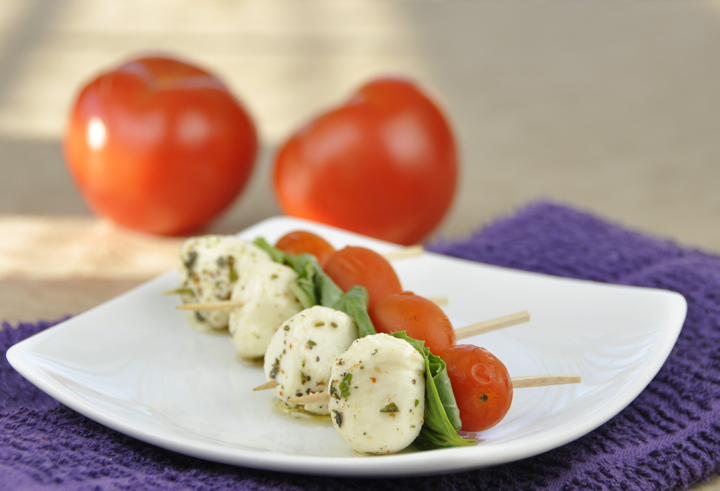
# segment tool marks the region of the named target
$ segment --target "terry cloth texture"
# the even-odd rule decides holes
[[[720,470],[720,257],[693,250],[631,232],[590,215],[551,203],[538,203],[497,222],[464,240],[434,244],[428,248],[437,252],[503,266],[570,277],[662,288],[680,292],[688,300],[688,316],[677,343],[658,375],[631,405],[598,429],[572,443],[533,458],[481,470],[422,478],[376,479],[329,478],[275,473],[217,464],[175,454],[127,437],[85,418],[40,392],[13,370],[3,355],[0,364],[0,490],[56,489],[85,490],[145,489],[156,490],[190,489],[195,490],[235,489],[244,490],[399,490],[426,491],[491,489],[636,490],[684,488]],[[0,335],[0,349],[4,353],[9,346],[51,325],[46,322],[9,327],[6,323]]]

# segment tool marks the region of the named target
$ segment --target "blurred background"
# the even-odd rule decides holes
[[[90,215],[63,163],[61,140],[69,111],[79,88],[97,73],[140,53],[157,52],[179,55],[218,74],[250,110],[260,132],[262,151],[250,184],[235,205],[206,231],[232,233],[279,212],[268,181],[273,155],[285,138],[313,115],[339,103],[367,79],[380,74],[402,74],[413,78],[440,102],[453,125],[460,148],[462,179],[452,210],[436,233],[445,237],[461,237],[536,200],[548,198],[592,212],[633,229],[711,251],[720,250],[720,2],[419,1],[169,0],[3,0],[0,5],[0,266],[1,319],[13,321],[57,316],[86,309],[174,266],[178,239],[163,239],[119,229]]]

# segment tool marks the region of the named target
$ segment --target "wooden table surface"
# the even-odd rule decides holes
[[[460,147],[463,177],[453,209],[437,233],[451,237],[461,236],[536,199],[549,198],[585,209],[634,229],[720,253],[720,2],[578,2],[556,1],[416,2],[295,0],[217,1],[3,0],[0,4],[0,296],[0,319],[14,322],[56,318],[86,310],[174,267],[179,239],[153,237],[118,228],[91,215],[76,190],[64,166],[60,143],[68,110],[81,83],[100,70],[141,52],[170,52],[194,61],[218,73],[251,110],[261,134],[262,151],[249,187],[228,212],[204,232],[231,233],[279,213],[268,181],[274,153],[291,132],[315,113],[344,99],[353,89],[374,75],[393,73],[413,77],[441,102],[453,123]],[[720,489],[720,478],[692,489]]]

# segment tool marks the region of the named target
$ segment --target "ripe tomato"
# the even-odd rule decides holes
[[[370,318],[377,332],[388,334],[404,330],[412,338],[423,341],[433,354],[438,355],[455,344],[456,339],[453,327],[443,310],[430,300],[410,292],[404,292],[397,294],[389,295],[377,301],[369,311]]]
[[[100,75],[84,87],[74,104],[64,141],[66,162],[82,194],[93,211],[126,227],[154,234],[178,235],[195,231],[222,212],[243,189],[252,171],[258,146],[254,124],[244,109],[217,77],[195,66],[174,59],[157,57],[136,59]]]
[[[375,303],[382,298],[402,291],[400,281],[390,263],[378,253],[362,247],[349,246],[338,251],[328,258],[323,268],[327,274],[345,293],[354,286],[359,285],[363,286],[368,290],[369,302],[368,308],[372,308]]]
[[[330,256],[336,252],[335,248],[323,238],[313,233],[306,231],[293,231],[280,238],[276,243],[275,247],[289,254],[297,255],[303,253],[309,253],[316,257],[321,268]]]
[[[473,345],[457,345],[445,351],[440,355],[447,365],[448,373],[459,410],[462,423],[462,430],[472,432],[485,430],[494,426],[502,420],[510,408],[512,402],[513,390],[511,378],[504,364],[487,350]]]
[[[414,83],[399,79],[378,79],[365,85],[343,105],[320,116],[297,132],[283,145],[276,158],[274,170],[274,190],[280,206],[286,214],[313,220],[385,240],[406,245],[418,242],[429,234],[440,222],[450,207],[455,192],[458,172],[455,142],[448,122],[438,107]]]

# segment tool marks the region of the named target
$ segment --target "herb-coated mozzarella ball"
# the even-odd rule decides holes
[[[297,273],[290,267],[270,261],[271,262],[259,262],[253,267],[236,283],[232,293],[232,300],[244,304],[230,313],[229,330],[234,344],[239,355],[244,358],[258,358],[264,356],[273,335],[284,321],[302,310],[302,306],[290,289],[290,285],[297,279]]]
[[[315,306],[304,310],[285,321],[273,337],[265,355],[264,370],[267,378],[276,380],[279,384],[274,390],[275,396],[287,404],[288,399],[313,393],[327,391],[333,363],[338,355],[346,351],[359,334],[354,319],[344,312],[321,306]],[[327,404],[306,404],[302,407],[307,411],[320,414],[328,414]]]
[[[190,303],[223,301],[231,298],[233,288],[239,278],[243,277],[246,271],[259,263],[272,262],[270,256],[264,251],[256,246],[233,236],[209,235],[190,238],[183,243],[180,250],[179,285],[178,291],[184,304]],[[227,312],[214,311],[210,312],[197,311],[191,313],[191,319],[197,326],[221,329],[228,326],[229,316]]]
[[[423,423],[425,395],[425,364],[423,356],[406,341],[384,334],[365,336],[355,341],[348,350],[337,358],[333,365],[331,374],[329,407],[333,424],[344,441],[358,453],[381,454],[398,452],[410,445],[418,435]]]

